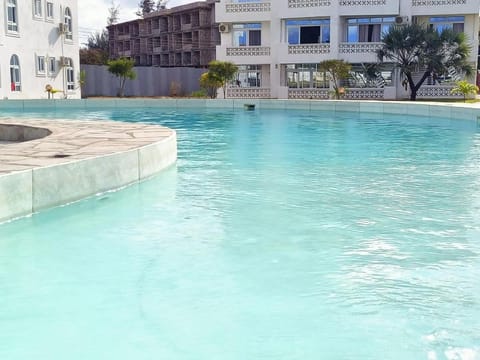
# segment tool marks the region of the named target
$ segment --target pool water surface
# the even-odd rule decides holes
[[[240,110],[100,109],[51,113],[48,117],[129,120],[157,123],[178,130],[178,165],[142,183],[0,225],[0,359],[170,359],[175,360],[316,359],[480,359],[480,134],[474,122],[370,114],[264,110],[246,111]],[[3,116],[42,117],[44,112],[5,112]]]

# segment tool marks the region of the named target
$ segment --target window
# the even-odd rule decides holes
[[[66,9],[65,7],[64,22],[66,30],[65,37],[65,38],[71,40],[73,39],[72,26],[72,18],[70,9],[67,7]]]
[[[7,0],[7,30],[11,32],[18,32],[18,22],[17,7],[16,0]]]
[[[42,17],[42,0],[33,0],[33,8],[34,16],[37,17]]]
[[[37,75],[45,75],[45,56],[36,56],[36,65]]]
[[[261,23],[248,23],[246,24],[233,24],[233,46],[261,46]]]
[[[464,16],[453,16],[451,17],[430,17],[429,21],[430,23],[430,27],[441,33],[444,29],[452,29],[454,32],[459,33],[464,31]]]
[[[68,64],[65,69],[66,73],[67,85],[67,90],[75,90],[75,81],[73,63],[71,58],[67,59]]]
[[[54,57],[49,57],[48,60],[48,72],[50,75],[54,75],[56,72],[56,58]]]
[[[318,70],[319,64],[291,64],[286,66],[286,74],[287,86],[290,88],[329,88],[329,82],[328,77],[325,73]]]
[[[301,44],[330,43],[330,20],[326,19],[313,19],[311,20],[286,20],[287,38],[288,44],[292,45]]]
[[[17,55],[12,55],[11,59],[10,60],[10,73],[11,91],[13,92],[17,91],[21,91],[21,84],[20,67],[19,60]]]
[[[380,42],[382,34],[388,32],[389,28],[395,23],[395,17],[386,17],[384,18],[351,18],[347,19],[347,42]]]
[[[46,4],[46,15],[47,19],[52,20],[53,20],[54,16],[54,9],[53,2],[49,1],[47,1]]]
[[[261,65],[238,65],[238,70],[234,84],[234,86],[243,87],[261,87]]]

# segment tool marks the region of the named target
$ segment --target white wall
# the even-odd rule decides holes
[[[65,67],[61,67],[59,61],[61,56],[72,59],[76,86],[78,83],[79,67],[78,9],[76,0],[47,0],[53,3],[54,11],[53,18],[46,18],[46,0],[42,0],[42,17],[33,16],[33,0],[17,0],[18,33],[7,32],[6,0],[0,0],[0,99],[38,99],[47,98],[49,93],[45,92],[45,87],[48,83],[56,90],[62,91],[55,95],[56,98],[67,96],[69,98],[81,98],[79,88],[67,92],[66,83],[66,74]],[[10,80],[10,59],[13,54],[17,55],[20,63],[21,77],[21,91],[11,91]],[[60,34],[58,30],[58,24],[64,21],[64,8],[69,6],[72,16],[72,40],[65,39],[64,35]],[[46,70],[44,74],[37,73],[36,56],[44,56],[46,61]],[[48,57],[56,57],[56,72],[48,73]]]

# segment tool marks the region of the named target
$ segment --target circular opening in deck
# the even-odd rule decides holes
[[[43,128],[11,124],[0,124],[0,144],[5,144],[16,143],[34,140],[43,138],[51,134],[50,130]]]

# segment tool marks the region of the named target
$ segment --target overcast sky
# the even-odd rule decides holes
[[[106,25],[106,20],[109,15],[108,10],[111,6],[112,0],[80,0],[78,3],[79,17],[78,15],[80,43],[84,43],[88,37],[88,35],[97,31],[101,31]],[[115,4],[120,5],[120,9],[119,16],[120,22],[125,21],[132,20],[136,18],[135,12],[138,10],[138,4],[141,0],[114,0]],[[203,0],[170,0],[167,5],[167,8]]]

